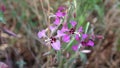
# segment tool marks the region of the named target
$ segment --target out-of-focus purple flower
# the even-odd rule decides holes
[[[60,50],[61,45],[59,40],[54,41],[56,42],[51,43],[51,46],[56,50]]]
[[[5,12],[6,9],[4,5],[3,4],[0,8],[1,11],[4,12]]]
[[[62,32],[66,32],[69,31],[67,24],[68,23],[64,23],[61,30]]]
[[[47,31],[43,30],[38,32],[38,36],[39,38],[46,37],[46,32]]]
[[[78,49],[78,45],[73,45],[72,48],[73,51],[77,51]]]
[[[57,11],[55,15],[58,17],[62,17],[66,15],[66,13],[65,12]]]
[[[91,40],[89,40],[86,45],[89,46],[94,46],[94,42]]]
[[[83,29],[81,25],[78,30],[78,32],[83,32]]]
[[[66,9],[66,7],[65,6],[61,6],[57,9],[60,11],[62,11]]]
[[[65,33],[60,30],[57,30],[57,36],[55,37],[59,37],[59,38],[67,34],[65,34]]]
[[[45,40],[45,41],[50,43],[53,48],[53,49],[58,50],[60,50],[61,45],[59,40],[59,36],[63,36],[65,34],[60,31],[57,31],[57,34],[59,35],[48,38],[45,33],[47,32],[44,30],[41,31],[38,32],[38,37],[40,38],[45,37],[49,39]],[[56,30],[55,29],[55,27],[51,26],[50,29],[52,31]]]
[[[69,30],[66,23],[65,23],[62,28],[61,31],[65,32],[67,34],[64,36],[63,37],[62,39],[63,41],[68,43],[70,41],[72,33],[73,35],[75,31],[75,27],[77,23],[75,21],[71,21],[70,23],[72,26],[71,30],[70,28]]]
[[[0,68],[9,68],[8,65],[2,62],[0,62]]]
[[[82,38],[83,40],[87,38],[89,36],[86,34],[82,34]]]
[[[52,33],[56,30],[57,27],[55,26],[51,26],[49,27]]]
[[[80,41],[80,39],[79,35],[75,35],[75,39],[78,41]]]
[[[78,22],[74,21],[69,22],[71,23],[72,27],[74,27],[78,24],[76,23]]]
[[[91,40],[87,40],[89,41],[83,41],[80,43],[84,46],[94,46],[94,42]]]
[[[55,25],[59,25],[60,21],[60,18],[58,17],[56,17],[54,23]]]
[[[64,35],[62,38],[63,41],[67,43],[70,41],[70,35]]]

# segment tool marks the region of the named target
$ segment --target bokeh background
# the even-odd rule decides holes
[[[76,3],[74,2],[75,0],[0,0],[0,62],[2,62],[6,63],[9,67],[10,68],[60,68],[120,68],[120,1],[118,0],[76,0]],[[94,28],[94,33],[100,35],[104,36],[104,39],[97,39],[95,42],[95,46],[91,48],[92,52],[88,54],[82,56],[82,58],[78,58],[78,57],[73,59],[69,58],[70,56],[75,55],[70,53],[72,52],[68,50],[68,52],[63,53],[64,56],[68,56],[68,58],[58,63],[55,58],[56,52],[50,53],[52,56],[52,63],[50,64],[47,56],[50,55],[48,53],[48,49],[45,45],[44,47],[42,40],[37,37],[37,35],[38,31],[43,29],[47,27],[48,26],[48,22],[52,24],[52,20],[49,20],[49,16],[57,11],[58,6],[65,6],[68,8],[72,6],[72,5],[76,5],[76,8],[71,8],[71,13],[73,13],[76,9],[76,19],[80,26],[85,24],[86,22],[90,22],[91,26],[91,28]],[[64,64],[68,64],[65,67],[64,66]],[[57,58],[62,58],[58,56]],[[44,55],[47,54],[48,54],[48,55]]]

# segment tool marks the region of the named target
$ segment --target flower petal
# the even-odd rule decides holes
[[[66,35],[65,33],[60,30],[57,31],[57,36],[55,37],[60,37]]]
[[[57,9],[60,11],[62,11],[66,9],[66,7],[65,6],[61,6]]]
[[[94,42],[91,40],[90,39],[87,43],[88,46],[94,46]]]
[[[0,62],[0,68],[8,68],[8,65],[2,62]]]
[[[39,38],[46,37],[46,36],[45,32],[47,31],[43,30],[38,32],[38,36]]]
[[[83,30],[82,25],[80,28],[79,26],[78,32],[83,32]]]
[[[80,39],[79,35],[76,35],[75,38],[77,41],[80,41]]]
[[[83,40],[87,38],[89,36],[86,34],[82,34],[82,38]]]
[[[59,25],[60,21],[60,18],[58,17],[56,17],[54,23],[55,25]]]
[[[66,13],[65,12],[57,11],[56,14],[57,17],[62,17],[66,15]]]
[[[55,31],[56,27],[57,26],[51,26],[49,27],[52,33]]]
[[[62,28],[61,31],[64,32],[69,31],[67,24],[68,23],[64,23]]]
[[[70,42],[70,35],[64,35],[62,38],[63,41],[67,43]]]
[[[74,28],[77,24],[77,22],[75,21],[71,21],[70,23]]]
[[[50,45],[54,48],[52,49],[59,50],[60,50],[61,45],[59,40],[55,40],[57,41],[53,43]]]
[[[78,49],[78,45],[73,45],[72,48],[72,50],[77,51]]]

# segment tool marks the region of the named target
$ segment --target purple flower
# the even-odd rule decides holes
[[[38,32],[38,37],[40,38],[45,37],[49,39],[45,40],[45,41],[50,43],[53,48],[53,49],[58,50],[60,50],[61,46],[59,39],[59,37],[64,35],[66,35],[59,30],[57,32],[57,36],[53,36],[49,38],[47,37],[45,33],[47,32],[44,30]],[[53,31],[55,30],[55,27],[51,26],[50,25],[50,30]]]
[[[89,36],[86,34],[82,34],[82,38],[83,40],[87,38]]]
[[[6,9],[4,5],[3,4],[0,8],[1,11],[4,12],[5,12]]]
[[[68,32],[69,30],[67,24],[68,23],[64,23],[61,30],[63,32]]]
[[[78,45],[73,45],[72,48],[73,51],[77,51],[78,49]]]
[[[70,35],[67,35],[67,34],[63,36],[62,39],[64,42],[68,43],[70,40]]]
[[[57,27],[55,26],[51,26],[49,27],[52,33],[56,30]]]
[[[45,35],[46,32],[47,31],[43,30],[38,32],[38,36],[39,38],[46,37],[46,33]]]
[[[61,37],[67,35],[65,33],[60,30],[57,30],[57,36],[55,37]]]
[[[62,28],[61,31],[65,32],[67,34],[62,37],[62,39],[63,41],[68,43],[70,41],[72,33],[73,35],[75,31],[75,27],[77,23],[75,21],[71,21],[70,23],[72,26],[71,30],[70,28],[69,30],[66,23],[65,23]]]
[[[76,35],[75,38],[75,40],[80,41],[80,39],[79,35]]]
[[[72,27],[74,27],[78,24],[76,23],[78,22],[74,21],[69,22],[71,23]]]
[[[78,30],[78,32],[83,32],[83,29],[81,25]]]
[[[51,43],[51,46],[54,48],[52,49],[59,50],[60,50],[61,45],[59,40],[57,40],[53,43]]]
[[[89,46],[94,46],[94,42],[91,40],[89,40],[86,45]]]
[[[58,17],[62,17],[66,15],[66,13],[65,12],[57,11],[55,15]]]
[[[57,9],[60,11],[62,11],[66,9],[66,7],[62,6],[61,6]]]
[[[94,42],[91,40],[87,40],[89,41],[83,41],[80,43],[84,46],[94,46]]]
[[[54,23],[55,25],[59,25],[60,21],[60,18],[58,17],[56,17]]]
[[[8,65],[2,62],[0,62],[0,68],[8,68]]]

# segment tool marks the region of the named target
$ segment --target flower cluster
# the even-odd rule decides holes
[[[82,26],[81,26],[78,28],[76,28],[78,23],[76,21],[72,20],[69,22],[68,23],[64,22],[61,23],[61,19],[65,17],[66,16],[66,12],[64,10],[67,8],[63,7],[59,7],[58,11],[56,12],[54,16],[55,18],[55,20],[52,25],[48,27],[50,29],[51,33],[50,37],[48,37],[46,33],[47,32],[47,28],[46,30],[42,30],[38,32],[38,36],[39,38],[43,38],[47,40],[45,40],[46,43],[50,43],[50,45],[51,45],[53,49],[58,50],[62,49],[61,48],[61,42],[69,43],[72,37],[75,37],[75,39],[77,42],[77,44],[72,46],[72,49],[75,51],[79,49],[79,47],[84,46],[94,46],[94,40],[96,37],[95,35],[87,34],[85,33]],[[57,28],[59,27],[57,26],[62,25],[62,28],[60,29]],[[68,24],[72,25],[71,26],[71,28],[68,27]],[[57,32],[57,34],[55,35],[52,34],[55,32]],[[86,52],[90,52],[88,51],[86,50]]]

